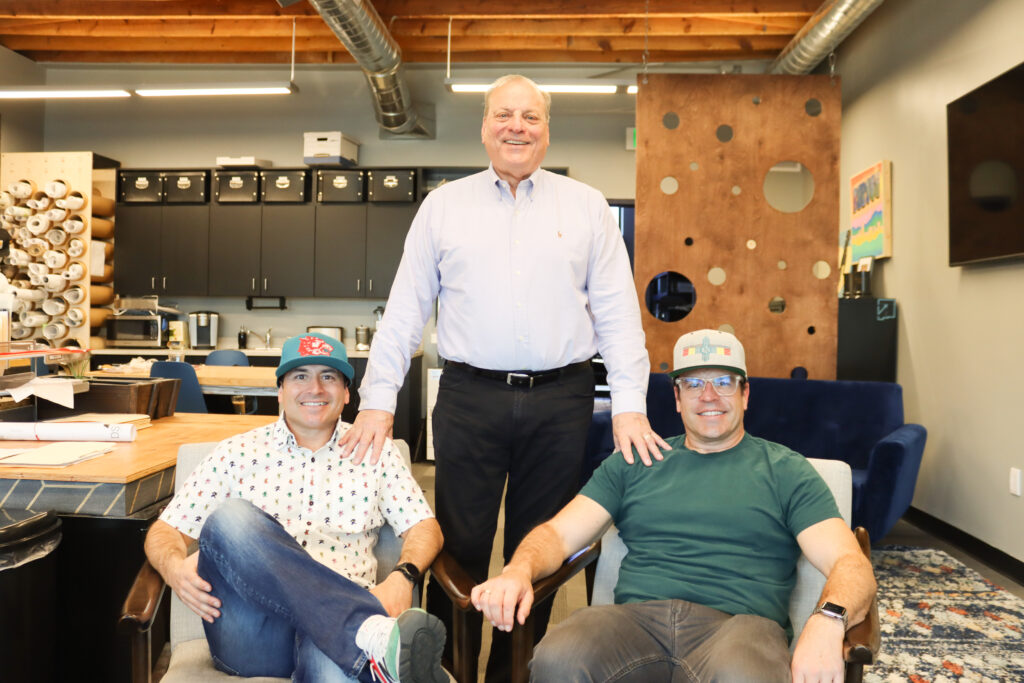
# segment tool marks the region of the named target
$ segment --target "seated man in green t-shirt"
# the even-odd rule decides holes
[[[500,575],[474,588],[471,601],[498,629],[511,630],[514,620],[523,623],[533,605],[532,582],[555,571],[565,559],[597,539],[614,522],[629,552],[622,562],[613,605],[583,608],[548,633],[531,664],[532,681],[557,681],[843,681],[843,641],[846,626],[864,619],[876,589],[872,568],[840,515],[828,487],[804,457],[780,445],[745,434],[742,420],[749,396],[743,347],[735,336],[714,329],[684,334],[675,345],[675,396],[686,434],[669,440],[672,449],[651,467],[630,466],[621,458],[607,458],[578,496],[548,522],[531,531]],[[790,660],[788,604],[801,551],[827,578],[817,609],[807,621]]]

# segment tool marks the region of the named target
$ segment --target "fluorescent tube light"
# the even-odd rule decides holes
[[[39,87],[10,88],[0,89],[0,99],[74,99],[97,98],[117,98],[130,97],[128,90],[112,88],[60,88],[44,86]]]
[[[638,92],[638,86],[634,84],[635,85],[629,85],[626,90],[627,94],[636,95]]]
[[[591,81],[586,80],[571,82],[567,81],[559,82],[548,82],[538,81],[537,85],[541,90],[557,94],[615,94],[623,91],[625,84],[618,83],[611,81],[595,79]],[[490,86],[490,82],[457,81],[453,79],[449,79],[444,83],[452,93],[485,93]]]
[[[252,85],[236,85],[214,86],[192,85],[135,88],[134,93],[142,97],[212,96],[268,95],[286,95],[298,91],[293,83],[276,83],[274,84]]]

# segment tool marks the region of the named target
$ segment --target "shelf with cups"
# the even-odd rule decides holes
[[[51,152],[47,153],[4,153],[0,163],[0,218],[9,248],[3,258],[0,288],[14,293],[9,332],[12,340],[43,340],[54,348],[74,344],[87,349],[90,345],[91,329],[101,326],[112,311],[102,307],[112,301],[113,254],[115,169],[117,162],[89,152]]]

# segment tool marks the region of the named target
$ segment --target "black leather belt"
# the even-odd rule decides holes
[[[530,388],[554,381],[574,370],[589,367],[590,361],[586,360],[555,369],[542,371],[501,371],[478,368],[461,362],[453,361],[446,361],[445,367],[451,366],[456,369],[487,378],[501,381],[511,386]]]

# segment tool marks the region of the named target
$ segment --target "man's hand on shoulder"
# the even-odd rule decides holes
[[[199,553],[195,552],[183,559],[171,561],[167,567],[165,579],[184,604],[206,621],[211,623],[220,616],[221,601],[210,593],[212,586],[200,577],[197,570]]]
[[[396,617],[404,611],[412,607],[413,585],[406,577],[397,572],[392,572],[384,581],[368,590],[379,600],[390,617]]]
[[[338,440],[342,458],[352,456],[353,463],[358,466],[369,453],[371,465],[375,465],[380,459],[385,440],[392,435],[394,417],[392,413],[382,410],[366,409],[359,412],[352,425]]]
[[[818,614],[809,617],[794,649],[791,666],[793,683],[842,683],[845,675],[845,667],[842,654],[845,633],[842,621],[826,616]]]
[[[511,631],[515,621],[523,625],[530,612],[534,598],[531,577],[525,569],[510,565],[505,568],[500,576],[491,579],[474,587],[471,593],[471,600],[475,608],[497,628],[504,631]]]
[[[620,450],[626,462],[630,465],[634,464],[633,449],[635,448],[645,466],[651,466],[654,460],[663,460],[661,449],[670,450],[670,445],[652,430],[646,415],[636,412],[624,412],[613,416],[612,421],[614,443],[616,450]]]

